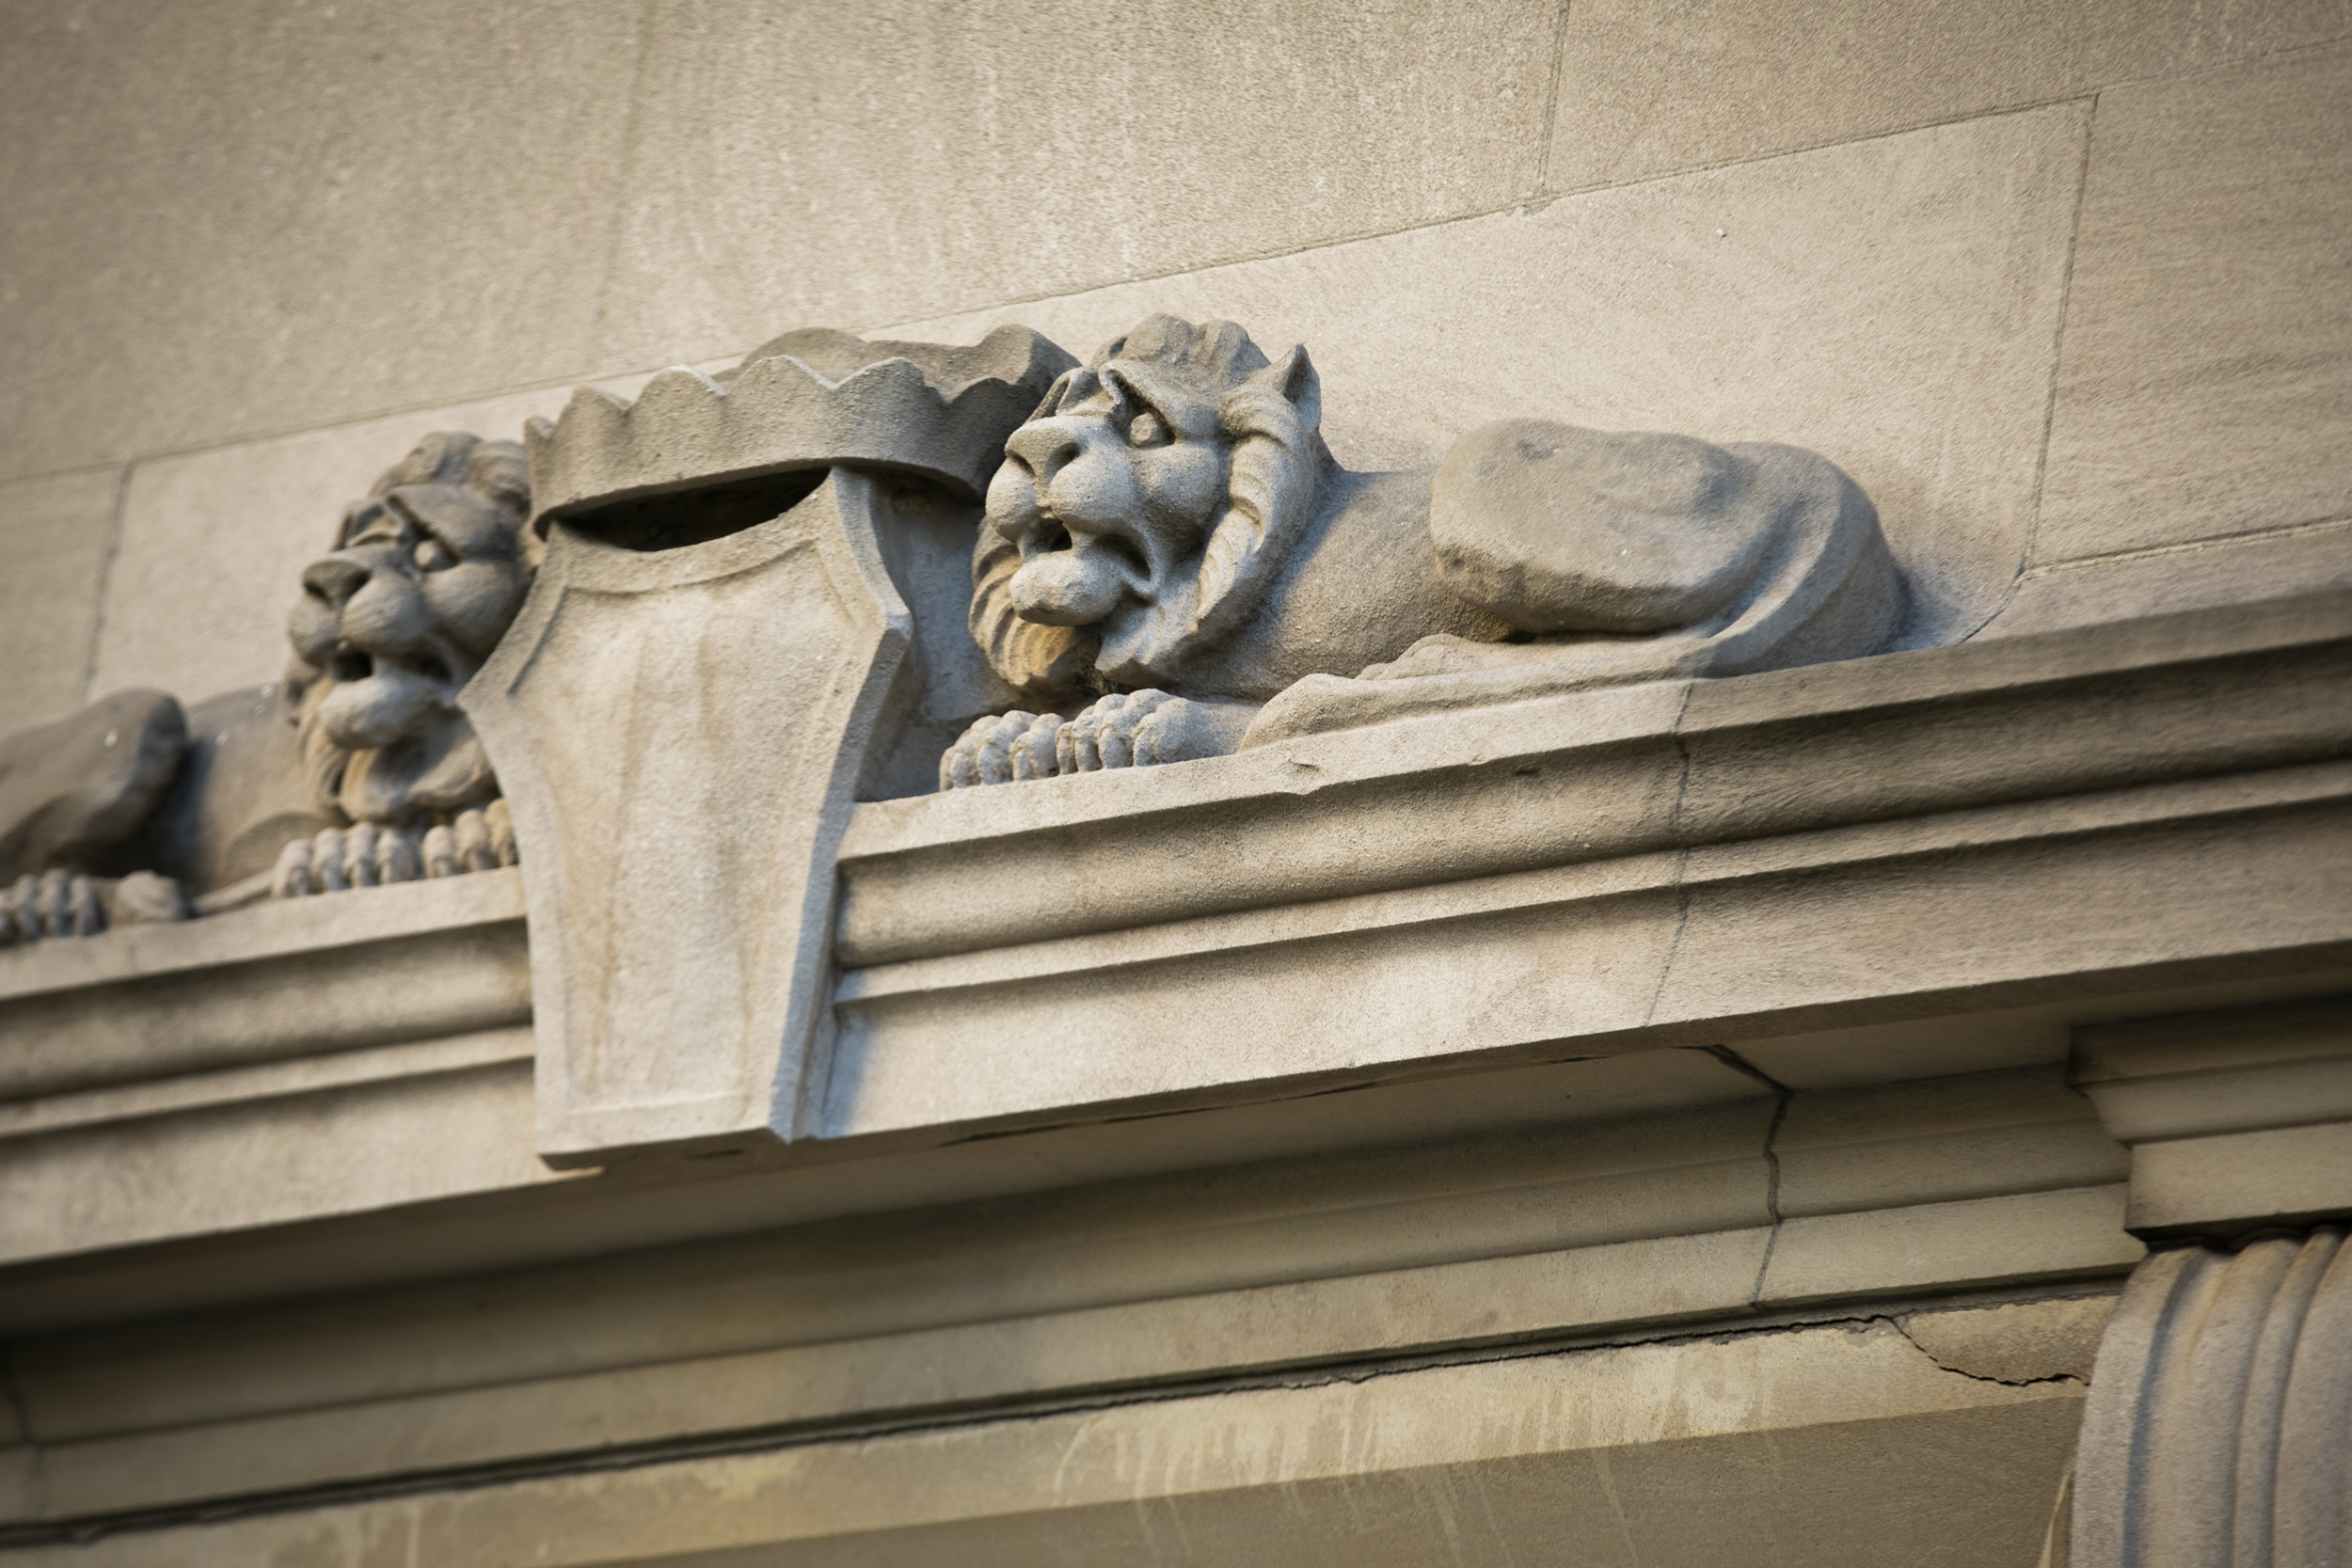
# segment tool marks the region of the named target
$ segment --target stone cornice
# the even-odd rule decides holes
[[[2195,1006],[2197,994],[2309,995],[2352,970],[2352,911],[2331,868],[2352,810],[2352,601],[2338,594],[1719,682],[1640,688],[1294,741],[1221,760],[856,807],[848,834],[829,1096],[808,1105],[797,1138],[711,1162],[644,1161],[557,1180],[530,1153],[521,907],[512,872],[337,895],[0,956],[0,1071],[11,1087],[0,1146],[38,1209],[52,1188],[86,1206],[70,1250],[38,1224],[0,1239],[10,1274],[67,1250],[122,1259],[87,1288],[24,1284],[36,1318],[159,1289],[137,1255],[160,1242],[246,1248],[258,1290],[610,1248],[1034,1185],[1034,1148],[1061,1180],[1475,1130],[1534,1113],[1477,1085],[1540,1068],[1595,1115],[1622,1101],[1578,1087],[1614,1060],[2008,1009],[2044,1027]],[[322,1173],[297,1213],[215,1180],[202,1212],[175,1209],[176,1170],[216,1170],[226,1117]],[[1934,1076],[2010,1062],[1948,1031],[1849,1081]],[[515,1145],[443,1169],[435,1131],[457,1117]],[[1668,1078],[1624,1103],[1652,1113],[1723,1093]],[[232,1284],[191,1253],[167,1291],[209,1300]],[[375,1243],[321,1244],[364,1214]],[[455,1200],[477,1217],[429,1219]]]

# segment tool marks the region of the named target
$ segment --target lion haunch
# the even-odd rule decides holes
[[[1453,707],[1643,680],[1731,674],[1855,656],[1883,646],[1902,612],[1902,586],[1867,497],[1827,459],[1768,443],[1717,446],[1682,436],[1601,432],[1536,420],[1502,420],[1461,438],[1435,470],[1359,474],[1340,468],[1319,436],[1319,380],[1302,347],[1271,363],[1239,325],[1153,317],[1062,377],[1006,448],[975,560],[971,629],[996,670],[1037,705],[977,722],[941,761],[942,788],[1217,754],[1273,738]]]

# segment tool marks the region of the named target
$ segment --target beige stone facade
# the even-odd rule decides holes
[[[0,1564],[876,1564],[2341,1565],[2352,1359],[2352,8],[2340,0],[1798,5],[1786,0],[1183,7],[29,0],[0,40],[0,734],[58,724],[133,687],[199,699],[289,678],[288,608],[346,593],[315,574],[472,449],[386,474],[434,431],[528,442],[536,510],[469,470],[535,586],[453,684],[504,784],[383,826],[355,809],[235,889],[187,887],[193,919],[26,915],[0,967]],[[1227,381],[1287,398],[1331,485],[1422,475],[1499,420],[1689,435],[1720,453],[1804,449],[1855,489],[1903,584],[1899,617],[1724,675],[1679,644],[1606,678],[1450,666],[1421,687],[1319,672],[1335,697],[1288,727],[1204,717],[1152,767],[1112,763],[1108,709],[1020,695],[966,630],[967,553],[1010,505],[988,477],[1046,383],[1076,429],[1158,316],[1248,328]],[[752,510],[683,544],[589,527],[663,496]],[[1330,632],[1305,593],[1228,617],[1284,657]],[[1237,701],[1171,654],[1167,711]],[[1748,601],[1801,600],[1803,574],[1755,573]],[[227,778],[245,739],[186,737]]]

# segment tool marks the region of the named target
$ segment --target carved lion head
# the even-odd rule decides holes
[[[1163,681],[1244,620],[1308,515],[1326,454],[1319,436],[1319,384],[1303,347],[1271,365],[1238,325],[1153,316],[1057,381],[1033,417],[1008,440],[1006,459],[991,484],[976,563],[971,628],[1002,676],[1031,692]]]
[[[299,662],[290,675],[304,761],[315,803],[353,822],[406,823],[445,816],[497,796],[497,780],[455,699],[520,610],[541,548],[527,528],[529,483],[525,454],[517,444],[444,432],[427,437],[344,514],[332,552],[306,566],[289,633]]]

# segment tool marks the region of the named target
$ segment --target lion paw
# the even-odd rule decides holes
[[[1130,693],[1106,695],[1088,706],[1059,731],[1056,738],[1057,769],[1064,774],[1154,764],[1161,760],[1162,741],[1173,738],[1170,720],[1181,721],[1181,710],[1190,705],[1154,688]]]
[[[945,790],[1053,776],[1057,773],[1057,735],[1064,723],[1057,715],[1016,711],[977,720],[941,757],[938,788]]]
[[[519,863],[507,803],[501,798],[482,808],[459,812],[451,823],[423,830],[359,824],[346,830],[329,829],[286,845],[272,874],[271,896],[286,898],[459,875]]]
[[[1253,705],[1177,697],[1154,688],[1100,699],[1062,728],[1057,738],[1058,769],[1064,773],[1162,765],[1223,754],[1233,751],[1256,708]]]
[[[24,875],[13,886],[0,889],[0,947],[62,938],[93,936],[118,926],[175,921],[187,918],[188,911],[178,882],[153,873],[139,872],[121,879],[102,879],[54,869],[40,876]]]

